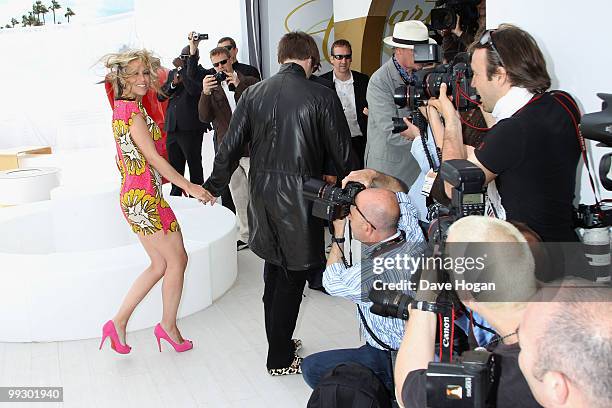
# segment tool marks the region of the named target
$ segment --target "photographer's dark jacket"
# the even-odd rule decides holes
[[[323,266],[325,262],[324,249],[323,220],[311,216],[312,204],[302,197],[302,182],[311,177],[320,179],[323,174],[325,154],[330,157],[341,178],[347,174],[350,162],[350,133],[339,99],[333,90],[308,81],[302,66],[292,63],[282,65],[278,73],[270,78],[251,86],[243,92],[235,110],[228,130],[215,158],[213,173],[203,186],[217,197],[229,181],[241,156],[244,146],[249,145],[251,154],[249,180],[250,188],[249,223],[250,237],[249,244],[254,253],[270,263],[283,266],[290,270],[304,270]]]
[[[226,94],[221,86],[212,89],[210,95],[201,94],[198,105],[199,118],[203,122],[208,122],[213,124],[215,132],[217,147],[221,144],[229,126],[232,115],[231,108],[227,99]],[[234,100],[238,102],[244,90],[259,81],[258,79],[250,76],[243,76],[240,72],[236,71],[239,79],[239,83],[234,92]],[[248,157],[248,148],[244,154]]]
[[[167,80],[161,89],[163,93],[158,93],[158,100],[163,101],[169,98],[164,127],[165,132],[192,131],[204,131],[207,126],[199,120],[197,107],[202,87],[201,80],[199,85],[193,78],[186,74],[186,69],[181,70],[182,81],[172,88],[171,84],[177,73],[176,68],[169,73]]]

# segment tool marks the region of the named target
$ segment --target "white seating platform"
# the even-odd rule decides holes
[[[130,286],[136,278],[149,264],[147,255],[120,212],[118,190],[109,184],[89,189],[74,185],[58,187],[51,192],[51,200],[5,208],[0,211],[0,319],[2,323],[0,342],[32,342],[72,340],[99,337],[103,323],[115,314]],[[235,281],[237,276],[236,223],[234,214],[220,205],[206,206],[193,199],[166,196],[180,223],[189,257],[179,315],[183,317],[204,309],[228,290]],[[153,289],[136,310],[128,326],[128,332],[154,326],[162,317],[161,281]]]

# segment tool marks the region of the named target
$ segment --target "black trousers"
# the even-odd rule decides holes
[[[235,204],[234,204],[232,195],[227,185],[222,191],[220,196],[222,201],[221,202],[222,206],[228,209],[236,214]],[[214,140],[214,146],[215,154],[217,153],[219,144],[218,143],[216,130],[213,138]]]
[[[190,180],[192,183],[200,185],[204,183],[203,176],[202,158],[201,154],[203,137],[203,131],[197,130],[195,131],[186,131],[168,132],[167,140],[166,144],[170,163],[179,174],[184,175],[186,162],[189,168]],[[178,196],[182,195],[182,190],[177,185],[172,185],[171,195]]]
[[[306,279],[311,270],[297,271],[288,271],[281,267],[270,263],[266,261],[264,265],[264,291],[263,298],[265,318],[265,325],[268,342],[267,368],[271,369],[288,367],[292,362],[294,355],[294,348],[291,340],[296,324]]]
[[[355,170],[364,169],[364,161],[366,142],[366,137],[362,136],[351,137],[351,143],[353,151],[353,158],[352,169]]]

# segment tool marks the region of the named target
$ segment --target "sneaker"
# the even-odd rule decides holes
[[[296,355],[293,360],[290,366],[288,367],[272,369],[268,369],[269,375],[274,376],[282,376],[287,375],[302,374],[301,365],[303,360],[304,359]]]
[[[237,243],[237,250],[240,251],[249,247],[248,244],[240,240],[238,240]]]

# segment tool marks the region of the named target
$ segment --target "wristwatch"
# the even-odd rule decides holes
[[[411,308],[432,313],[439,314],[448,312],[450,305],[436,303],[436,302],[419,301],[415,301],[411,302]]]
[[[345,238],[343,237],[339,238],[335,237],[332,237],[332,241],[339,244],[345,242]]]

